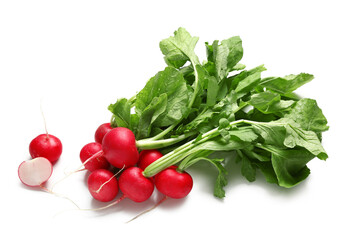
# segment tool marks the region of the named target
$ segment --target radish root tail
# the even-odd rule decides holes
[[[125,223],[133,222],[132,221],[145,214],[151,211],[161,204],[162,203],[168,198],[165,194],[164,197],[152,207],[140,213]]]
[[[121,172],[125,167],[125,165],[116,173],[114,174],[116,175],[114,175],[100,186],[95,192],[97,193],[101,192],[100,191],[103,187],[105,185],[109,182]]]
[[[68,197],[59,193],[54,192],[50,189],[46,188],[44,185],[40,185],[40,188],[46,192],[54,195],[57,197],[59,197],[64,198],[68,200],[73,204],[79,209],[81,208],[72,200]]]
[[[65,171],[66,176],[65,176],[56,182],[52,185],[51,190],[59,183],[66,179],[67,178],[71,175],[78,172],[86,170],[86,168],[84,168],[85,164],[91,160],[98,157],[102,156],[104,154],[102,150],[96,153],[92,156],[87,159],[82,165],[75,170],[71,172],[67,173]]]
[[[49,138],[48,132],[47,129],[46,119],[44,114],[42,105],[43,99],[41,99],[40,104],[40,110],[43,118],[44,126],[47,138]]]

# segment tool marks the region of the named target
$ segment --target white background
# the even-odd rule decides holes
[[[0,100],[1,196],[0,201],[1,239],[63,239],[121,239],[125,237],[138,237],[144,239],[195,239],[201,237],[209,239],[341,239],[342,200],[340,143],[341,51],[341,26],[342,18],[338,1],[208,1],[61,1],[12,1],[0,1]],[[293,73],[307,72],[315,75],[315,79],[297,92],[306,97],[315,98],[329,120],[330,130],[323,135],[323,144],[330,157],[326,162],[316,159],[309,163],[311,174],[304,182],[292,189],[285,189],[267,183],[260,174],[255,182],[249,183],[239,174],[239,167],[232,164],[225,199],[219,200],[211,196],[216,170],[202,163],[189,169],[194,179],[194,187],[190,195],[184,200],[168,200],[155,210],[128,224],[124,222],[151,206],[161,197],[156,192],[148,202],[137,204],[127,199],[107,211],[95,212],[76,211],[70,202],[39,190],[28,189],[18,180],[17,171],[18,165],[29,158],[28,145],[35,136],[44,132],[44,124],[40,109],[42,105],[47,123],[48,132],[60,138],[64,147],[62,156],[54,168],[48,187],[63,175],[64,170],[70,170],[79,166],[79,151],[84,144],[93,141],[93,134],[98,125],[109,120],[111,115],[106,107],[120,97],[130,97],[142,88],[148,79],[166,66],[159,48],[159,41],[170,36],[180,26],[184,27],[194,36],[200,36],[196,51],[202,61],[205,56],[204,42],[223,39],[239,34],[243,41],[244,55],[242,61],[249,69],[263,63],[268,70],[263,76],[282,76]],[[93,201],[85,185],[87,175],[83,172],[74,175],[56,187],[55,191],[70,197],[83,208],[92,208],[105,205]]]

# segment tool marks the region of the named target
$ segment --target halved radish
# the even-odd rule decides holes
[[[23,183],[28,186],[33,187],[41,186],[44,183],[49,179],[53,171],[53,168],[51,162],[46,158],[42,157],[38,157],[31,160],[28,160],[23,162],[19,165],[18,172],[19,177],[22,182]]]

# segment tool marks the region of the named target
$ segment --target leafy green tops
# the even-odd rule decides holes
[[[113,113],[112,123],[118,126],[130,128],[136,136],[137,146],[141,149],[159,148],[165,155],[145,169],[144,175],[149,177],[174,164],[178,164],[180,172],[201,160],[210,162],[219,171],[214,188],[214,195],[222,199],[225,195],[224,187],[228,184],[227,175],[230,171],[226,167],[227,159],[214,157],[219,153],[224,156],[228,152],[233,152],[241,166],[241,174],[249,181],[254,181],[258,170],[262,172],[268,182],[284,187],[293,187],[306,178],[310,172],[306,164],[315,157],[324,160],[329,158],[321,143],[322,133],[328,129],[327,120],[315,100],[299,97],[293,92],[313,79],[313,75],[305,73],[293,74],[282,77],[261,77],[266,68],[262,65],[246,70],[246,66],[240,62],[243,56],[243,50],[241,38],[236,36],[220,41],[216,40],[211,44],[205,43],[207,58],[201,63],[194,51],[199,37],[193,37],[183,28],[179,28],[172,36],[161,41],[160,46],[167,66],[148,80],[144,88],[129,100],[122,98],[107,108]]]

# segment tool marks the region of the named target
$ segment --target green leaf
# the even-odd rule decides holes
[[[180,28],[173,33],[175,35],[161,41],[159,45],[162,52],[165,56],[164,58],[166,63],[170,66],[177,68],[182,67],[188,60],[195,64],[199,64],[198,57],[194,54],[194,49],[198,40],[198,37],[192,37],[184,28]]]
[[[314,77],[313,75],[305,73],[301,73],[297,75],[295,75],[291,74],[284,77],[269,77],[265,78],[260,81],[260,85],[265,88],[281,94],[287,94],[292,92],[301,86],[311,81]]]
[[[219,198],[224,198],[225,196],[225,192],[224,188],[228,183],[227,175],[228,173],[226,169],[222,166],[220,162],[214,159],[210,159],[212,164],[215,165],[218,171],[218,176],[217,176],[214,188],[214,196],[218,197]]]
[[[219,86],[216,78],[215,77],[210,75],[206,68],[205,68],[200,65],[196,65],[197,73],[198,71],[199,80],[199,84],[200,88],[198,94],[200,94],[204,92],[202,91],[206,88],[207,92],[206,102],[208,106],[212,106],[216,103],[218,91],[219,91]]]
[[[259,169],[260,169],[264,176],[267,182],[271,183],[275,183],[279,185],[278,181],[277,176],[272,165],[272,164],[271,160],[270,162],[257,162],[256,164]]]
[[[135,104],[135,110],[140,116],[142,113],[151,103],[155,97],[160,97],[160,95],[165,94],[167,95],[167,104],[166,109],[158,118],[154,123],[154,126],[159,127],[168,126],[178,121],[184,117],[188,112],[187,106],[189,99],[189,91],[186,85],[186,83],[181,73],[176,69],[172,67],[166,67],[164,71],[158,72],[155,76],[150,79],[142,90],[137,94]]]
[[[300,100],[299,100],[291,110],[289,113],[284,116],[284,119],[291,119],[297,123],[302,129],[315,132],[318,133],[328,130],[329,128],[327,125],[327,120],[323,114],[321,109],[318,106],[316,101],[312,99],[305,98]]]
[[[218,171],[218,175],[215,182],[214,191],[214,196],[218,197],[219,198],[224,198],[225,196],[225,192],[224,188],[227,184],[228,182],[227,176],[228,172],[227,171],[222,164],[222,163],[224,159],[219,159],[206,157],[212,153],[212,151],[199,151],[194,154],[189,156],[184,160],[181,162],[178,168],[182,171],[199,161],[204,160],[208,162],[209,162],[216,167]]]
[[[263,65],[261,65],[257,67],[248,71],[243,71],[238,74],[228,78],[228,84],[230,85],[230,89],[235,91],[237,94],[239,99],[245,95],[250,94],[253,89],[258,85],[261,79],[261,72],[266,70]]]
[[[281,100],[281,98],[279,94],[267,91],[265,92],[257,93],[252,95],[251,98],[248,103],[259,110],[261,112],[265,114],[275,113],[280,112],[282,112],[290,108],[295,102],[296,101],[290,100]]]
[[[216,80],[216,78],[211,76],[211,77],[208,78],[208,82],[207,97],[207,104],[208,106],[212,106],[215,105],[217,97],[218,92],[219,90],[219,86]]]
[[[130,128],[130,116],[131,106],[126,98],[121,98],[120,100],[119,98],[115,104],[111,104],[108,106],[108,110],[112,112],[114,116],[115,120],[115,122],[119,128],[120,127]]]
[[[160,115],[164,113],[167,107],[167,95],[168,94],[164,93],[158,97],[154,97],[149,105],[145,108],[141,114],[137,131],[137,135],[136,137],[137,139],[146,138],[150,136],[151,129],[153,125],[156,120]]]
[[[286,125],[285,126],[286,132],[286,136],[284,141],[284,145],[290,148],[294,148],[296,146],[300,146],[306,149],[311,153],[316,156],[320,159],[325,160],[329,157],[328,156],[321,144],[319,139],[317,135],[312,131],[307,131],[300,128],[298,128],[290,124]]]
[[[279,148],[294,148],[298,146],[306,149],[312,154],[320,159],[325,160],[328,156],[321,144],[321,143],[317,135],[312,131],[307,131],[302,129],[294,122],[289,119],[286,122],[283,118],[278,121],[264,123],[258,122],[253,122],[251,123],[256,133],[260,135],[264,140],[264,144],[271,145],[275,146]]]
[[[219,44],[219,41],[214,41],[212,45],[213,53],[213,57],[212,59],[215,64],[216,72],[216,76],[219,82],[226,77],[227,77],[229,72],[233,70],[233,69],[238,63],[241,59],[243,55],[242,41],[241,40],[239,36],[235,36],[228,39],[224,40]]]
[[[130,130],[135,134],[133,135],[137,136],[137,133],[140,119],[138,115],[136,114],[131,114],[130,119]]]
[[[232,138],[233,139],[237,141],[247,142],[251,143],[256,141],[258,139],[258,135],[254,132],[252,127],[241,127],[237,129],[233,129],[229,131],[229,133]]]
[[[236,105],[236,101],[232,95],[233,94],[230,94],[223,99],[212,107],[207,107],[207,106],[199,113],[195,117],[195,118],[184,126],[183,131],[185,131],[196,130],[201,132],[206,131],[215,127],[218,127],[221,119],[223,118],[228,120],[229,121],[232,114],[232,107]]]
[[[264,141],[263,142],[264,144],[273,145],[280,147],[285,147],[284,142],[286,134],[286,129],[284,128],[284,124],[280,123],[278,124],[274,122],[254,122],[253,121],[252,126],[256,133],[262,137]]]
[[[240,82],[252,75],[257,74],[255,73],[260,73],[266,70],[267,69],[263,66],[265,65],[261,65],[254,68],[247,71],[247,70],[241,72],[235,75],[228,78],[228,83],[230,91],[231,90],[236,89]],[[257,76],[259,75],[254,75]]]
[[[256,175],[256,168],[248,157],[239,150],[237,150],[238,154],[242,161],[241,170],[241,174],[250,182],[251,182],[255,181]]]
[[[263,145],[262,148],[271,152],[272,160],[272,165],[278,181],[279,186],[290,188],[296,185],[302,181],[310,174],[310,170],[306,166],[307,163],[315,157],[313,155],[304,149],[280,149],[270,145]]]

